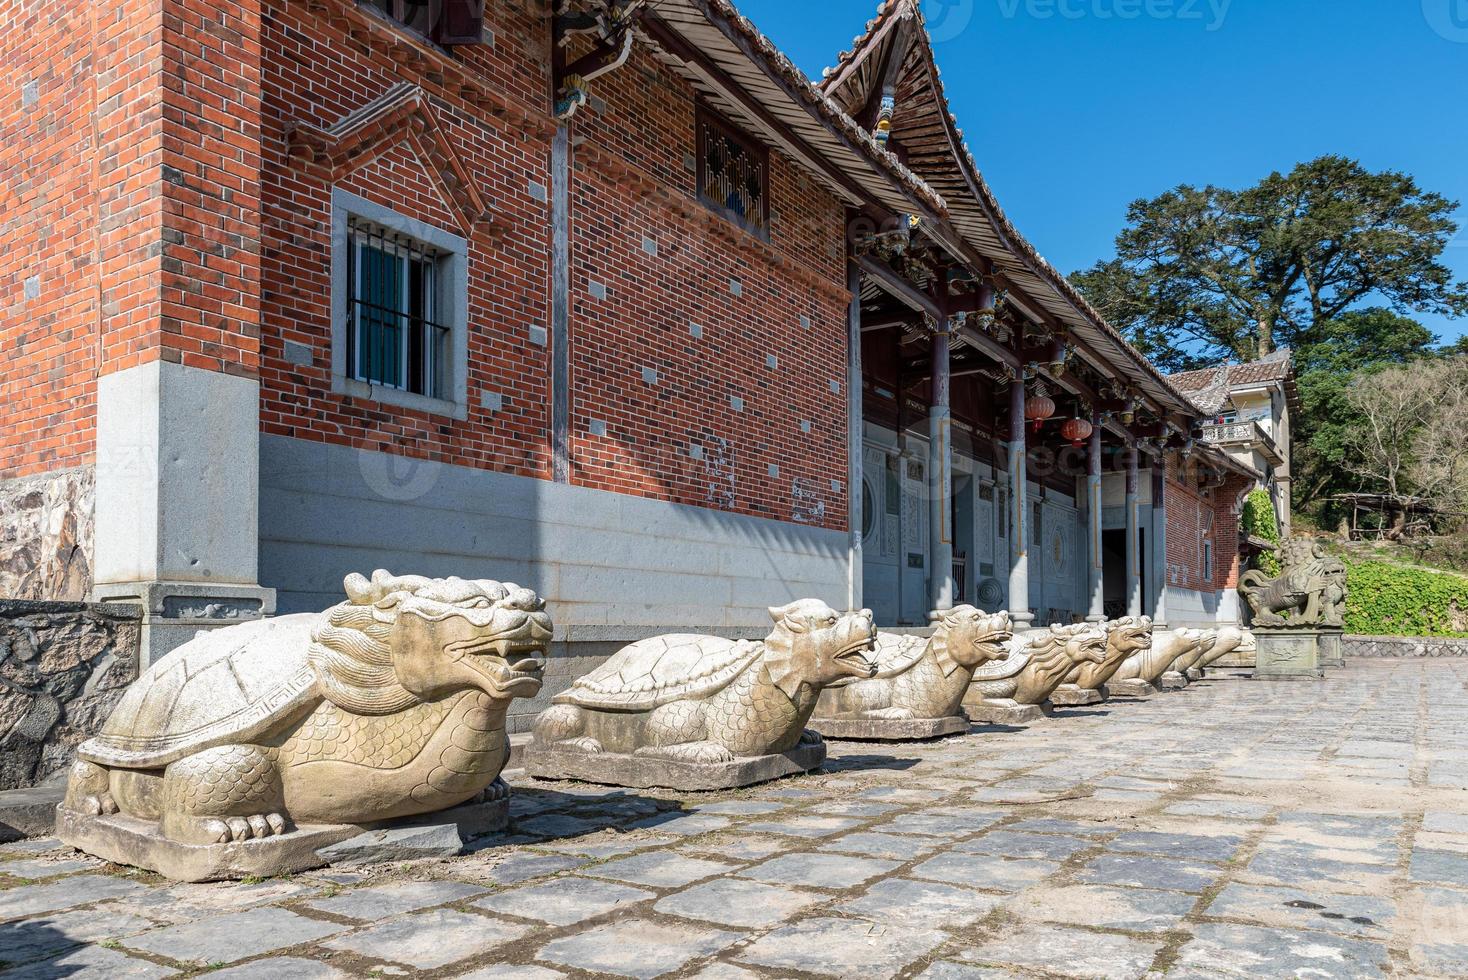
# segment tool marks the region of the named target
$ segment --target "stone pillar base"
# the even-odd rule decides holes
[[[145,581],[97,584],[93,589],[93,600],[102,603],[118,602],[141,605],[144,611],[141,627],[139,672],[193,638],[200,631],[227,626],[272,615],[276,606],[276,590],[253,585],[182,582]]]
[[[1318,648],[1320,666],[1324,668],[1345,667],[1344,648],[1344,630],[1322,630],[1319,635]]]
[[[1324,676],[1319,654],[1319,631],[1294,629],[1288,630],[1255,628],[1253,630],[1257,644],[1255,679],[1291,679],[1318,680]]]

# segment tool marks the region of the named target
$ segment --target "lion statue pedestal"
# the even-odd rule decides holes
[[[808,599],[770,610],[775,628],[764,641],[732,640],[690,633],[661,636],[628,645],[563,693],[536,720],[524,757],[526,773],[539,779],[566,779],[637,788],[661,787],[687,791],[710,791],[740,787],[812,770],[824,762],[827,750],[818,733],[805,730],[823,688],[845,678],[870,678],[877,670],[868,656],[876,636],[869,610],[840,615],[820,600]]]
[[[1100,664],[1105,658],[1107,637],[1103,630],[1088,623],[1028,631],[1015,636],[1006,660],[983,667],[976,672],[963,705],[974,722],[1001,725],[1024,725],[1043,719],[1053,709],[1049,699],[1076,667],[1086,663]]]
[[[961,705],[975,670],[983,664],[1006,657],[1012,635],[1009,614],[1002,612],[991,615],[967,604],[934,615],[935,628],[931,637],[879,633],[876,644],[877,673],[870,679],[839,682],[822,693],[809,726],[826,738],[878,741],[924,740],[968,731],[970,722]]]
[[[504,829],[510,789],[498,778],[509,756],[504,717],[512,699],[538,694],[552,628],[541,599],[529,590],[498,582],[396,577],[379,570],[371,580],[353,574],[344,581],[348,600],[323,614],[288,615],[206,632],[152,665],[124,696],[97,737],[80,745],[56,823],[57,837],[74,847],[113,862],[144,867],[176,880],[195,881],[292,873],[328,863],[316,851],[383,824],[434,815],[433,823],[458,823],[467,835]]]

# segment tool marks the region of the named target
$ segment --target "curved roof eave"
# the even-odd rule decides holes
[[[869,22],[866,34],[854,40],[853,46],[816,86],[828,98],[853,77],[853,68],[863,59],[880,55],[894,36],[892,21],[910,17],[918,29],[910,33],[913,52],[922,60],[934,96],[947,147],[947,155],[966,193],[944,193],[954,224],[976,250],[989,255],[997,249],[1017,261],[1018,269],[1002,261],[1003,254],[989,256],[1029,281],[1025,291],[1046,304],[1047,312],[1094,344],[1099,343],[1141,370],[1141,386],[1159,404],[1186,415],[1197,414],[1190,400],[1167,381],[1166,376],[1104,319],[1066,278],[1053,267],[1008,219],[969,151],[947,98],[923,14],[914,0],[883,0],[876,18]],[[914,167],[915,174],[927,184],[931,176]],[[1114,372],[1122,373],[1113,362],[1109,365]]]

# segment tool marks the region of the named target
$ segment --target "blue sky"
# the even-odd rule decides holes
[[[1373,170],[1398,169],[1414,175],[1422,186],[1468,204],[1468,0],[1033,0],[924,0],[949,97],[981,169],[1008,213],[1048,259],[1065,273],[1110,255],[1128,203],[1183,183],[1247,186],[1271,171],[1330,152],[1353,156]],[[877,8],[876,0],[738,0],[738,7],[813,77],[851,43]],[[1468,332],[1468,321],[1422,315],[1418,318],[1447,341]],[[1468,280],[1467,228],[1445,258],[1460,280]],[[1457,213],[1459,224],[1468,225],[1468,206]]]

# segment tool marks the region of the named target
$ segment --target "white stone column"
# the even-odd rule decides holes
[[[1156,584],[1155,601],[1153,613],[1154,629],[1167,628],[1167,529],[1165,455],[1159,454],[1153,461],[1152,500],[1153,515],[1152,560],[1153,580]]]
[[[98,384],[96,521],[94,599],[136,603],[144,606],[143,665],[157,659],[203,630],[274,613],[274,591],[258,585],[259,381],[158,360],[102,376]]]
[[[1135,443],[1128,446],[1125,492],[1126,530],[1126,589],[1128,616],[1138,616],[1142,615],[1141,574],[1141,558],[1138,537],[1139,528],[1138,453]]]
[[[1104,601],[1103,499],[1102,488],[1102,429],[1100,412],[1093,411],[1091,417],[1093,427],[1089,443],[1087,483],[1088,517],[1089,595],[1088,622],[1102,622],[1106,619]]]
[[[950,381],[950,329],[948,319],[941,318],[931,336],[928,488],[930,513],[929,530],[929,611],[936,612],[952,609],[954,604],[952,481]]]
[[[1009,494],[1011,513],[1011,561],[1009,587],[1009,609],[1015,632],[1027,630],[1033,622],[1034,616],[1030,609],[1028,566],[1027,516],[1028,512],[1027,477],[1027,444],[1024,379],[1022,372],[1010,384],[1010,437],[1008,447]]]

